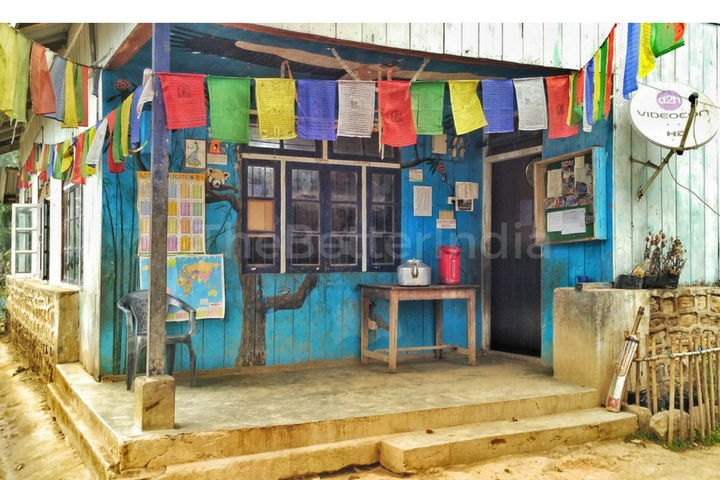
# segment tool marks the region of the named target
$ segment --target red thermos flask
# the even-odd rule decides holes
[[[439,269],[438,273],[439,279],[439,283],[444,284],[460,284],[460,259],[461,247],[448,245],[439,247]]]

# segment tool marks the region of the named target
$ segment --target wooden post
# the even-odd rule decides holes
[[[694,384],[693,380],[694,376],[694,370],[693,366],[694,362],[694,356],[690,355],[688,358],[688,401],[689,403],[688,408],[690,415],[690,425],[689,438],[690,442],[694,442],[695,434],[695,428],[696,420],[693,414],[694,406]],[[688,352],[692,352],[692,339],[688,337]]]
[[[684,357],[680,357],[679,360],[678,371],[680,392],[679,390],[679,407],[681,414],[681,434],[684,439],[690,437],[688,436],[686,437],[687,424],[685,415],[684,414],[684,374],[683,376]],[[682,342],[680,338],[678,338],[676,351],[680,352],[682,348]]]
[[[654,414],[658,413],[658,400],[657,377],[657,362],[655,358],[656,354],[656,343],[654,337],[651,341],[651,356],[653,357],[651,369],[652,368],[651,374],[652,382],[653,411],[653,415]]]
[[[715,405],[716,401],[715,389],[716,383],[716,376],[717,372],[715,368],[715,363],[713,360],[713,355],[717,355],[717,352],[708,352],[708,385],[710,397],[709,403],[711,420],[710,425],[710,432],[715,429],[717,421]],[[712,339],[709,334],[706,334],[706,340],[707,348],[712,348]]]
[[[669,409],[668,432],[668,446],[672,447],[674,432],[674,411],[675,387],[676,361],[675,356],[676,350],[674,341],[671,341],[670,373],[669,398]]]
[[[698,407],[699,425],[702,439],[705,439],[705,420],[703,399],[702,392],[702,387],[700,367],[700,356],[698,351],[697,353],[697,348],[699,341],[697,343],[693,339],[694,362],[696,391],[698,400],[697,403]]]
[[[147,377],[164,375],[166,327],[167,234],[168,175],[169,169],[169,136],[166,127],[165,107],[159,78],[156,74],[153,79],[154,95],[152,103],[151,164],[151,178],[152,188],[151,193],[150,258],[148,316],[147,361]],[[170,25],[163,23],[153,24],[152,45],[152,69],[154,73],[170,71]]]
[[[638,344],[638,348],[636,352],[635,367],[635,404],[640,407],[640,401],[641,379],[641,369],[642,365],[640,349]]]

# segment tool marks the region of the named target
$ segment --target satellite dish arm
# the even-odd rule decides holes
[[[691,108],[688,116],[688,120],[678,148],[670,150],[654,173],[645,185],[638,188],[638,201],[642,198],[651,184],[661,172],[662,170],[668,163],[673,154],[677,153],[678,155],[682,155],[684,150],[684,146],[691,127],[694,121],[697,100],[699,96],[698,92],[693,92],[688,98],[691,104]]]

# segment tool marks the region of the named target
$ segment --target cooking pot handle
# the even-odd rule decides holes
[[[412,278],[417,278],[419,275],[419,270],[417,262],[414,262],[412,272],[411,271]]]

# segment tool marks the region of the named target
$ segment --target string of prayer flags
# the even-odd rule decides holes
[[[518,109],[519,124],[518,129],[525,131],[547,129],[548,120],[547,115],[547,106],[544,86],[542,78],[526,78],[522,79],[513,79]]]
[[[249,143],[249,117],[251,96],[250,91],[250,78],[236,78],[216,76],[208,76],[207,81],[210,103],[210,117],[211,137],[215,140],[228,142]]]
[[[52,87],[55,93],[55,110],[45,116],[55,119],[62,122],[65,120],[65,81],[67,60],[56,54],[49,69]]]
[[[22,35],[17,35],[17,48],[18,62],[17,73],[15,81],[15,85],[14,100],[12,108],[11,118],[19,122],[27,122],[27,101],[29,81],[29,59],[31,46],[32,42]]]
[[[514,93],[512,80],[482,80],[482,104],[484,108],[486,117],[488,121],[488,125],[485,129],[485,133],[508,133],[514,131],[514,106],[513,95]]]
[[[455,126],[456,134],[461,135],[483,127],[488,125],[477,92],[478,80],[453,80],[448,82],[450,92],[451,106]]]
[[[30,86],[31,100],[33,112],[37,115],[48,115],[55,112],[56,104],[55,94],[52,84],[44,47],[37,43],[33,42],[31,49],[30,68]]]
[[[303,139],[336,141],[335,117],[336,105],[337,83],[333,81],[317,80],[298,80],[297,121],[298,137]]]
[[[623,90],[623,95],[625,99],[630,99],[630,94],[638,89],[637,79],[639,64],[639,56],[640,46],[639,42],[640,34],[640,23],[629,23],[628,28],[624,75]]]
[[[374,122],[375,98],[375,81],[356,81],[338,80],[338,96],[339,100],[338,115],[338,136],[370,138],[372,133]]]
[[[652,23],[640,23],[639,50],[639,57],[638,78],[644,78],[655,68],[655,58],[651,47]]]
[[[650,44],[653,55],[657,58],[684,45],[684,23],[652,23]]]
[[[258,121],[259,135],[261,139],[283,140],[297,138],[295,118],[295,101],[296,93],[294,80],[281,78],[267,78],[263,79],[256,79],[256,99],[258,114]]]
[[[159,76],[165,106],[167,130],[172,130],[207,126],[207,109],[205,93],[204,75],[200,74],[155,73]]]
[[[413,116],[417,134],[422,135],[439,135],[443,133],[443,117],[445,85],[445,81],[431,82],[411,82],[411,99]]]
[[[389,81],[378,81],[378,103],[382,125],[382,143],[389,146],[398,147],[413,145],[418,141],[412,112],[411,95],[410,89],[411,83],[407,81]]]
[[[564,138],[578,134],[578,125],[570,126],[567,123],[569,104],[568,90],[570,89],[570,76],[562,75],[563,76],[547,77],[545,80],[547,85],[548,105],[548,117],[549,123],[548,138],[552,139],[557,138]]]
[[[75,87],[74,83],[75,77],[74,73],[75,69],[75,64],[68,60],[65,67],[65,113],[64,118],[61,122],[61,126],[64,128],[77,128],[78,124],[75,94]]]

